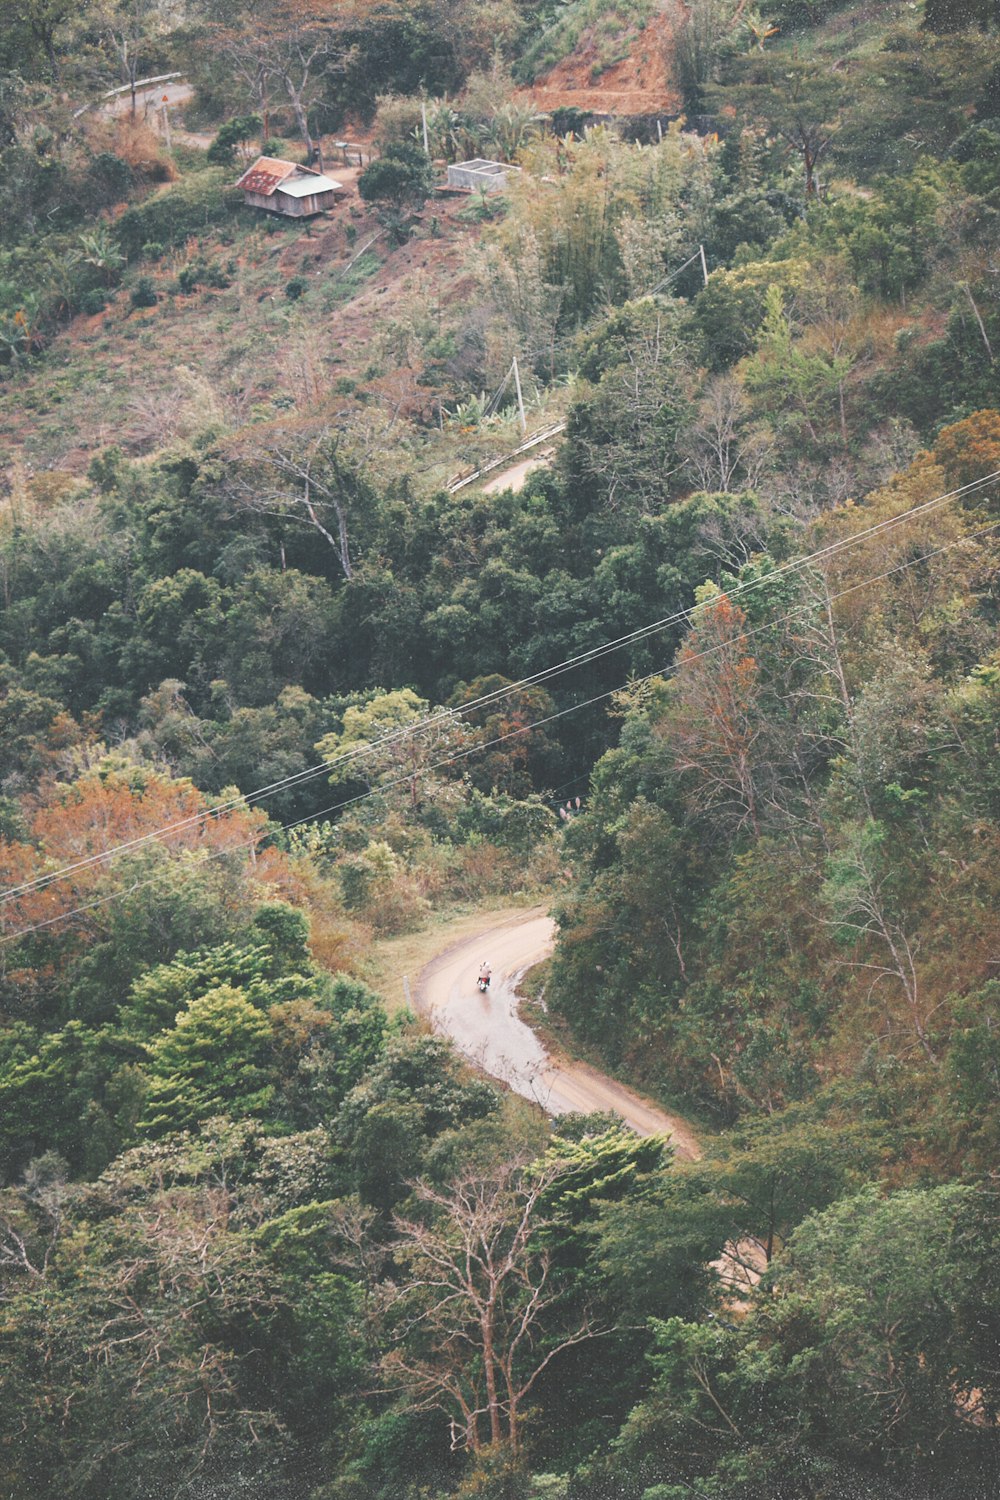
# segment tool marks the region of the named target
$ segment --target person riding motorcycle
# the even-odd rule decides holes
[[[489,989],[491,977],[491,966],[487,961],[483,961],[480,966],[477,984],[482,993]]]

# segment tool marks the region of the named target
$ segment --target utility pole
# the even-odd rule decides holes
[[[709,277],[703,244],[699,244],[699,250],[704,284],[707,288]]]
[[[514,376],[520,419],[520,423],[522,432],[522,436],[526,436],[526,420],[522,395],[517,358],[515,354],[512,363],[512,369]]]
[[[422,123],[423,143],[425,154],[430,157],[426,105],[424,101],[421,101],[421,115]]]

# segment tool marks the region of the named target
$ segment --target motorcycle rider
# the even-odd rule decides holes
[[[480,988],[485,991],[489,988],[491,977],[491,966],[485,959],[480,966],[478,980]]]

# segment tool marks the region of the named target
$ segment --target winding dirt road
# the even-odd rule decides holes
[[[414,992],[415,1004],[439,1032],[445,1033],[473,1064],[554,1115],[570,1112],[615,1111],[639,1134],[668,1133],[679,1156],[694,1160],[701,1154],[696,1138],[684,1121],[671,1116],[584,1063],[555,1061],[517,1013],[517,985],[525,972],[552,952],[556,924],[542,909],[534,909],[516,921],[494,926],[449,948],[427,965],[418,977]],[[485,958],[493,967],[491,990],[483,996],[475,986],[479,965]]]

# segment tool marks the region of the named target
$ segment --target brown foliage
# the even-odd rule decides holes
[[[0,842],[0,884],[8,894],[0,907],[0,929],[11,939],[27,928],[77,916],[85,930],[93,930],[95,916],[76,909],[88,906],[113,870],[111,854],[125,846],[133,849],[152,839],[174,852],[200,853],[209,857],[231,852],[252,858],[266,828],[266,815],[239,806],[213,814],[210,803],[191,783],[132,768],[127,771],[92,771],[71,784],[49,785],[26,804],[30,843]]]

